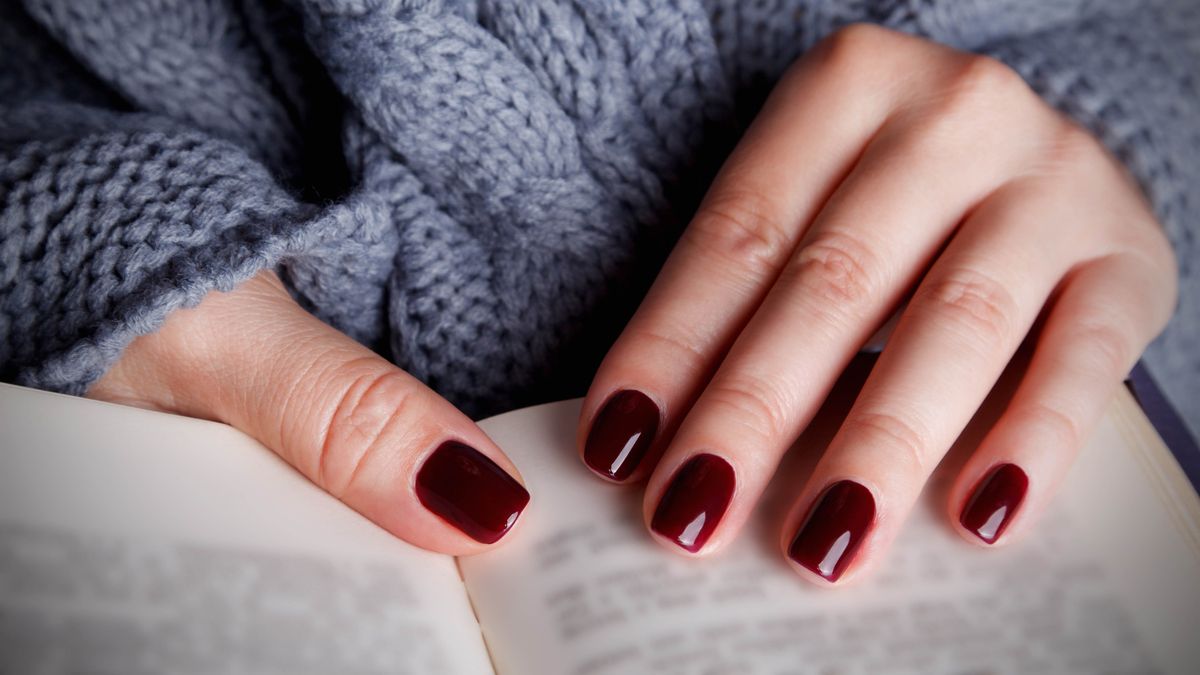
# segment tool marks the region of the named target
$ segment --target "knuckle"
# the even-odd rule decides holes
[[[1163,277],[1164,287],[1174,291],[1178,285],[1180,271],[1178,258],[1174,247],[1164,229],[1157,221],[1150,217],[1143,227],[1130,228],[1138,231],[1142,235],[1134,246],[1144,257],[1152,268],[1158,270]]]
[[[770,267],[788,250],[793,237],[778,215],[781,212],[773,201],[760,193],[748,190],[738,190],[718,193],[705,200],[693,221],[690,231],[696,238],[696,243],[714,254],[734,260],[737,264],[759,269]]]
[[[367,459],[383,446],[386,430],[398,427],[412,412],[412,390],[399,371],[391,370],[357,375],[342,379],[339,393],[330,398],[328,422],[313,468],[316,483],[340,499],[349,488],[354,478]]]
[[[1108,157],[1106,152],[1092,134],[1072,121],[1063,118],[1046,151],[1046,162],[1051,169],[1062,171],[1074,171],[1097,168],[1103,170],[1112,171],[1117,168]]]
[[[1144,264],[1150,283],[1163,300],[1158,306],[1161,310],[1153,313],[1148,323],[1156,327],[1156,333],[1164,328],[1170,319],[1179,300],[1181,271],[1175,250],[1163,228],[1153,221],[1150,227],[1141,228],[1144,234],[1135,247]]]
[[[844,425],[843,433],[857,445],[869,448],[879,448],[907,463],[913,475],[921,475],[925,473],[926,456],[931,443],[929,434],[925,429],[897,414],[886,412],[866,412],[847,419]]]
[[[854,71],[864,68],[871,68],[876,56],[886,49],[894,36],[893,32],[876,25],[867,23],[852,23],[830,34],[817,43],[810,54],[827,66],[831,66],[838,70],[847,69]]]
[[[813,77],[815,82],[833,92],[844,101],[851,101],[850,108],[871,107],[889,100],[897,77],[902,76],[921,51],[911,47],[913,39],[902,33],[870,23],[852,23],[825,36],[799,59],[783,78],[783,86],[793,77]],[[796,90],[799,96],[812,89],[802,88]]]
[[[1076,418],[1061,409],[1046,402],[1036,402],[1017,407],[1011,411],[1012,418],[1017,424],[1037,430],[1038,434],[1053,439],[1058,449],[1072,450],[1079,447],[1083,440],[1083,431]]]
[[[1125,331],[1117,327],[1115,323],[1105,320],[1087,320],[1075,326],[1072,341],[1077,344],[1096,371],[1115,376],[1123,376],[1131,368],[1136,356],[1132,343]]]
[[[1021,76],[1012,68],[995,58],[984,55],[973,54],[966,57],[959,68],[955,69],[950,77],[949,88],[951,99],[964,103],[976,104],[996,101],[1027,89]]]
[[[747,372],[720,378],[713,383],[705,393],[706,400],[729,413],[727,418],[749,429],[760,438],[775,439],[782,438],[788,430],[787,401],[777,387],[760,377]]]
[[[698,369],[707,362],[707,356],[701,346],[702,342],[693,330],[679,329],[675,326],[637,327],[631,331],[632,344],[640,345],[639,349],[647,348],[657,357],[656,362],[671,363],[678,360],[686,361],[685,367]]]
[[[923,303],[931,314],[939,320],[960,329],[966,338],[986,346],[993,346],[1010,340],[1015,330],[1015,318],[1018,314],[1016,301],[1005,287],[993,278],[981,272],[962,270],[933,281],[923,294]]]
[[[792,278],[783,280],[795,286],[798,292],[807,297],[814,298],[847,312],[863,307],[875,294],[877,285],[870,270],[879,269],[879,260],[871,248],[852,236],[842,232],[825,232],[814,237],[813,241],[801,249],[785,274]]]
[[[961,143],[965,140],[982,141],[993,146],[1012,142],[1009,130],[1016,124],[1023,124],[1030,110],[1040,109],[1021,104],[1036,98],[1017,72],[994,58],[969,54],[961,61],[961,65],[950,69],[931,97],[916,99],[915,110],[921,111],[919,126],[926,143],[948,142]]]

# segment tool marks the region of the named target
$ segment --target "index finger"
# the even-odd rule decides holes
[[[846,95],[847,78],[839,78],[863,33],[851,30],[823,42],[784,77],[722,169],[691,222],[667,260],[644,301],[600,366],[583,406],[579,436],[580,453],[586,465],[603,478],[618,482],[637,480],[647,475],[665,438],[669,438],[726,351],[761,302],[806,229],[887,115],[888,106],[882,88],[860,81],[861,96]],[[878,37],[879,29],[866,29],[868,38]]]

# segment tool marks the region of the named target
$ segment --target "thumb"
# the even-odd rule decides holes
[[[292,300],[274,273],[262,273],[229,293],[211,293],[197,307],[172,313],[158,332],[136,339],[109,372],[91,388],[87,396],[226,422],[261,441],[321,487],[391,533],[423,548],[456,555],[477,552],[500,539],[511,529],[530,498],[510,461],[470,419],[413,377],[303,310]]]

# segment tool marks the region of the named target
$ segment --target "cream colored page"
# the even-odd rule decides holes
[[[534,498],[520,528],[502,549],[459,561],[498,671],[503,674],[728,673],[1027,672],[1193,672],[1200,661],[1200,642],[1193,637],[1200,622],[1200,562],[1184,542],[1131,456],[1121,450],[1122,435],[1106,420],[1034,537],[1008,548],[991,551],[968,545],[948,529],[940,500],[919,504],[880,574],[864,584],[834,591],[811,587],[788,571],[777,548],[777,518],[785,491],[776,488],[762,509],[764,520],[753,523],[730,550],[715,559],[691,560],[665,552],[643,530],[639,490],[618,489],[590,476],[579,464],[573,445],[579,403],[566,401],[485,420],[483,426],[519,465]]]
[[[140,673],[491,673],[490,663],[453,559],[418,550],[389,535],[319,489],[253,440],[223,425],[0,385],[0,672],[43,673],[87,672]]]

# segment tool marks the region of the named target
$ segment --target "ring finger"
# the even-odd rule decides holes
[[[878,561],[898,531],[930,473],[970,420],[1012,357],[1064,273],[1079,262],[1101,254],[1098,243],[1092,250],[1077,243],[1103,240],[1079,236],[1087,218],[1078,213],[1079,197],[1038,177],[1015,181],[990,197],[967,221],[919,286],[852,409],[797,500],[784,532],[783,546],[794,567],[808,578],[824,583],[859,574]],[[1060,224],[1055,229],[1042,226],[1048,221]]]

